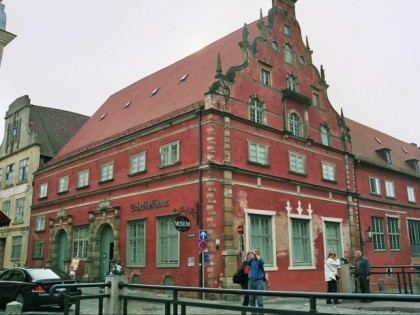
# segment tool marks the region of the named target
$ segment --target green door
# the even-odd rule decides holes
[[[103,230],[101,234],[100,252],[101,254],[100,272],[100,276],[101,280],[105,280],[105,275],[108,271],[109,273],[110,266],[110,262],[114,257],[114,235],[111,226],[107,225]]]
[[[65,231],[64,230],[60,230],[58,233],[58,238],[57,236],[58,242],[57,262],[57,267],[62,270],[64,270],[64,261],[67,257],[67,236]]]

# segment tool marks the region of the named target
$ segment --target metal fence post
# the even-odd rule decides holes
[[[105,277],[105,282],[111,281],[111,287],[105,287],[105,293],[110,295],[110,299],[105,299],[104,303],[103,312],[104,315],[114,315],[123,314],[122,301],[118,298],[122,290],[125,295],[126,288],[120,289],[118,285],[119,281],[127,282],[127,277],[123,275],[109,275]]]

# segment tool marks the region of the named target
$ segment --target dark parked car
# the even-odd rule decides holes
[[[64,309],[64,299],[63,295],[55,296],[50,295],[49,290],[53,285],[58,284],[77,283],[77,280],[72,279],[63,271],[58,269],[46,268],[13,267],[4,271],[0,275],[0,303],[4,305],[12,301],[17,301],[23,304],[24,310],[38,309],[42,307],[57,306],[61,309]],[[71,288],[70,295],[82,295],[81,290],[77,288]]]

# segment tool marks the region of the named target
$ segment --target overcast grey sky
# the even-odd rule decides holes
[[[165,67],[216,40],[258,19],[261,7],[264,17],[271,6],[271,0],[185,0],[179,1],[157,0],[69,0],[2,0],[6,7],[7,21],[6,30],[18,36],[5,49],[0,70],[0,136],[2,140],[4,129],[4,116],[9,105],[17,98],[28,94],[33,104],[64,109],[88,115],[92,115],[110,95],[145,76]],[[420,88],[420,0],[354,0],[350,1],[330,0],[299,0],[296,5],[297,17],[301,27],[303,39],[308,36],[315,66],[324,65],[330,102],[339,113],[342,107],[345,116],[407,142],[420,144],[420,99],[418,95]]]

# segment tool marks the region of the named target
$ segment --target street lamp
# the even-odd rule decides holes
[[[368,239],[369,240],[364,240],[362,241],[363,243],[367,243],[372,241],[373,232],[370,226],[369,226],[366,232]]]

